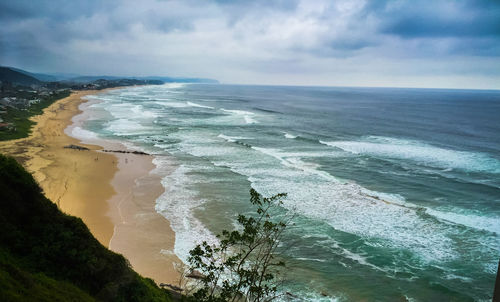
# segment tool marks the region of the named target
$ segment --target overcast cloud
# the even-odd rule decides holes
[[[6,0],[0,2],[0,64],[18,67],[37,72],[62,72],[95,75],[164,75],[214,78],[226,83],[317,85],[491,88],[500,89],[500,1],[350,1],[292,0],[220,1],[190,0],[184,1],[150,0],[69,1],[57,0],[38,1]]]

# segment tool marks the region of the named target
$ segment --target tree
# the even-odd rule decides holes
[[[280,275],[286,263],[279,259],[278,247],[282,241],[284,231],[292,218],[275,222],[271,218],[271,214],[287,195],[282,193],[268,198],[264,198],[252,188],[250,202],[257,207],[256,214],[250,217],[239,214],[237,221],[240,228],[232,231],[224,230],[218,237],[220,242],[215,245],[209,245],[206,241],[192,249],[188,259],[191,269],[200,271],[203,275],[193,297],[197,301],[213,302],[232,301],[270,301],[276,298],[281,279]]]

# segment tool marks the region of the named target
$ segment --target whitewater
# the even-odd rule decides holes
[[[156,173],[162,175],[165,192],[156,202],[156,210],[168,220],[176,234],[175,253],[185,261],[190,249],[202,240],[216,242],[215,234],[234,225],[237,213],[251,213],[248,189],[253,188],[266,196],[283,192],[289,194],[277,216],[292,212],[297,215],[285,239],[293,245],[283,247],[283,255],[290,268],[284,289],[307,301],[355,301],[363,299],[382,301],[404,299],[416,301],[456,300],[462,301],[491,299],[500,250],[500,115],[500,91],[415,89],[296,87],[183,84],[166,84],[113,90],[91,98],[100,101],[87,108],[90,117],[81,128],[74,128],[75,136],[96,137],[121,141],[129,146],[155,155]]]

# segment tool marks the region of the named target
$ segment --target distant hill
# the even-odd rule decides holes
[[[219,82],[218,80],[206,78],[193,78],[175,77],[155,76],[148,76],[146,77],[141,77],[138,79],[153,80],[159,80],[163,81],[167,83],[177,82],[184,83],[197,83],[218,84]]]
[[[10,82],[14,84],[27,86],[35,84],[41,84],[41,82],[56,82],[71,83],[84,84],[93,82],[97,80],[110,80],[131,79],[151,81],[160,81],[168,83],[176,82],[183,83],[208,83],[215,84],[219,83],[216,79],[200,78],[179,77],[157,76],[141,76],[137,77],[127,76],[106,76],[102,75],[98,76],[85,76],[73,74],[61,73],[46,74],[42,73],[34,73],[14,67],[0,67],[0,81],[4,82],[5,81]]]
[[[66,82],[83,83],[89,83],[98,80],[114,80],[123,79],[126,77],[106,76],[78,76],[76,77],[68,78],[62,81]],[[136,79],[138,78],[133,78]]]
[[[156,76],[134,77],[105,76],[81,76],[63,80],[67,82],[84,83],[89,83],[98,80],[102,79],[107,80],[130,79],[145,80],[151,80],[162,81],[167,83],[171,83],[175,82],[180,83],[211,83],[215,84],[219,83],[217,80],[204,78],[194,78],[174,77]]]
[[[80,75],[72,73],[50,73],[49,76],[52,76],[56,78],[58,82],[59,81],[62,81],[67,80],[73,78],[79,77]]]
[[[92,235],[81,219],[62,213],[57,206],[44,196],[41,189],[30,174],[23,169],[13,158],[9,158],[0,154],[0,301],[12,302],[31,301],[156,301],[171,301],[168,291],[160,289],[153,281],[142,277],[134,271],[124,257],[109,250],[100,244]]]
[[[37,79],[40,81],[49,82],[54,82],[59,80],[59,78],[53,75],[38,73],[33,73],[20,69],[12,67],[7,67],[10,69],[19,72]]]
[[[42,84],[42,82],[34,77],[21,72],[20,72],[8,67],[1,67],[0,65],[0,81],[3,82],[9,82],[13,84],[14,85],[25,85],[23,86],[37,85]]]

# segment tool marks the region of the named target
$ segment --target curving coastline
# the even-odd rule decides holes
[[[11,155],[29,171],[40,185],[47,197],[57,203],[62,211],[81,218],[86,224],[94,236],[104,245],[128,258],[133,268],[142,275],[154,279],[157,283],[164,282],[175,283],[179,277],[172,263],[179,261],[173,253],[164,252],[173,249],[175,236],[167,220],[155,211],[155,199],[163,193],[160,177],[151,172],[156,168],[152,161],[153,157],[130,153],[103,153],[103,148],[126,150],[125,146],[117,143],[96,139],[89,141],[71,137],[72,130],[88,118],[84,110],[93,102],[83,99],[84,96],[105,92],[104,91],[75,91],[68,97],[59,100],[44,110],[43,114],[32,118],[36,123],[29,137],[16,140],[0,142],[0,153]],[[64,147],[70,145],[77,145],[90,149],[84,151]]]

